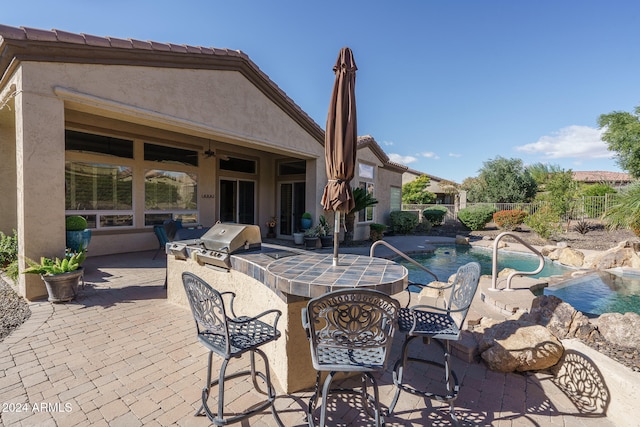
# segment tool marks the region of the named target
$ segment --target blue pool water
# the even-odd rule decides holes
[[[619,276],[602,271],[593,274],[563,282],[557,285],[551,286],[544,289],[544,295],[553,295],[569,303],[576,309],[586,314],[598,315],[603,313],[612,312],[622,313],[633,312],[640,314],[640,276]]]
[[[440,281],[447,281],[450,276],[455,273],[460,266],[473,261],[479,262],[481,266],[481,274],[492,274],[492,249],[474,248],[467,245],[444,245],[438,247],[434,252],[412,255],[412,258],[429,269],[437,275]],[[520,271],[534,271],[538,266],[539,262],[537,257],[526,254],[521,254],[512,252],[498,251],[498,271],[507,268],[513,268]],[[409,280],[418,283],[428,283],[433,281],[433,277],[419,268],[406,261],[400,261],[409,271]],[[547,261],[543,270],[533,277],[547,277],[555,275],[561,275],[571,270],[559,264]]]
[[[598,315],[607,312],[634,312],[640,314],[640,276],[619,276],[606,272],[600,272],[569,280],[544,289],[544,295],[554,295],[586,314]],[[445,245],[437,247],[435,252],[412,255],[412,258],[435,273],[441,281],[446,281],[460,266],[473,261],[480,262],[482,274],[492,275],[492,250],[464,245]],[[499,251],[498,258],[498,271],[508,267],[521,271],[533,271],[539,266],[537,257],[527,254]],[[418,283],[428,283],[434,280],[432,276],[407,261],[398,261],[408,269],[410,281]],[[573,269],[546,260],[544,269],[534,277],[548,277],[563,274]]]

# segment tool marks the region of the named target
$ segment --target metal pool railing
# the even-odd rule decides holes
[[[390,244],[382,240],[377,240],[379,241],[374,242],[370,248],[370,256],[374,257],[375,248],[381,245],[385,246],[403,258],[417,267],[423,270],[435,278],[436,281],[439,281],[437,275],[423,265],[419,263]]]
[[[514,291],[511,288],[511,281],[514,276],[533,275],[540,273],[544,267],[544,258],[540,252],[532,246],[527,243],[514,233],[508,231],[499,234],[494,241],[492,259],[492,284],[488,291],[500,291],[497,287],[497,277],[498,273],[497,268],[498,245],[500,240],[504,237],[509,236],[514,238],[534,253],[538,258],[540,262],[538,267],[536,270],[529,272],[515,271],[510,273],[507,277],[506,286],[504,291]]]

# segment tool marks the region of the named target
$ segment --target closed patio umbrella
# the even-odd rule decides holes
[[[334,243],[333,266],[338,265],[338,256],[340,221],[340,212],[349,212],[354,206],[354,202],[350,182],[354,176],[357,145],[357,129],[355,91],[355,76],[357,68],[350,48],[344,47],[340,51],[337,61],[334,67],[335,79],[328,112],[325,135],[325,149],[326,171],[328,181],[324,189],[321,203],[325,210],[331,210],[335,211],[334,232]]]

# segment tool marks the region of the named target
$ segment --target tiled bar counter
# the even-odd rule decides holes
[[[338,266],[333,266],[333,254],[319,254],[268,245],[260,251],[243,253],[231,256],[231,270],[227,271],[199,264],[193,259],[177,259],[171,254],[167,254],[167,281],[169,301],[189,309],[181,278],[182,272],[189,271],[201,277],[220,292],[231,291],[236,293],[235,308],[237,314],[255,315],[269,309],[278,309],[283,313],[277,325],[282,334],[280,339],[268,345],[265,349],[276,381],[284,392],[289,393],[312,387],[315,380],[315,372],[311,364],[308,342],[301,324],[301,311],[310,298],[335,290],[346,288],[363,288],[376,289],[391,295],[401,292],[407,287],[408,273],[405,267],[385,259],[358,255],[340,254]],[[195,325],[193,333],[195,339]]]

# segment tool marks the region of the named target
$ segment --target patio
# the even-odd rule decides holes
[[[86,264],[86,287],[78,299],[68,304],[51,304],[44,301],[31,304],[32,317],[0,344],[0,393],[3,403],[0,426],[61,425],[109,425],[113,426],[160,425],[210,425],[206,417],[194,417],[205,380],[206,349],[197,342],[191,312],[166,302],[164,257],[153,259],[153,251],[88,258]],[[455,406],[462,425],[524,426],[528,425],[605,426],[614,424],[605,418],[587,416],[544,374],[521,375],[495,373],[476,363],[466,363],[454,357],[453,363],[461,383],[461,391]],[[394,415],[386,418],[387,426],[451,425],[447,410],[438,403],[404,393]],[[285,426],[305,426],[304,411],[311,391],[278,396],[276,406]],[[330,413],[329,425],[352,426],[366,425],[370,420],[362,416],[355,401],[341,402]],[[258,399],[247,392],[251,387],[239,381],[227,395],[231,402],[231,408],[249,405]],[[380,381],[382,403],[386,407],[393,396],[391,372],[388,367]],[[245,424],[255,426],[271,426],[274,419],[268,411]],[[430,382],[432,373],[412,371],[414,379]]]

